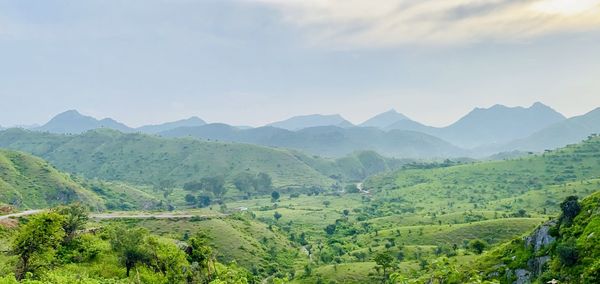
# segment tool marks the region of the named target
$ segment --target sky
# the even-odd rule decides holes
[[[489,107],[495,104],[526,107],[539,100],[568,116],[580,115],[600,106],[600,0],[380,0],[376,1],[362,0],[110,0],[64,1],[0,0],[0,125],[5,126],[46,122],[57,113],[71,109],[100,118],[111,117],[132,126],[170,121],[196,115],[211,122],[256,126],[293,116],[316,113],[329,114],[339,113],[356,124],[378,113],[394,109],[418,121],[435,126],[448,125],[476,107]]]

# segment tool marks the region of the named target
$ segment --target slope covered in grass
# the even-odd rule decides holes
[[[229,179],[242,172],[258,173],[263,171],[272,177],[275,186],[330,186],[334,181],[300,160],[289,151],[244,144],[205,142],[189,139],[167,139],[140,134],[124,134],[113,130],[103,129],[89,131],[81,135],[60,135],[12,129],[0,133],[0,146],[25,151],[47,159],[62,170],[83,175],[89,178],[95,177],[108,180],[119,180],[136,183],[151,184],[163,179],[172,179],[179,185],[208,176],[224,176]]]
[[[42,159],[20,152],[5,150],[0,149],[0,203],[4,203],[13,205],[19,208],[42,208],[74,202],[81,202],[86,204],[93,208],[103,208],[103,202],[99,197],[86,189],[68,175],[60,172]]]

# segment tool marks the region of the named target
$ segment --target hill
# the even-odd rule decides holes
[[[98,120],[90,116],[81,115],[77,110],[71,110],[58,114],[45,124],[33,130],[55,133],[60,133],[67,134],[65,133],[78,134],[89,130],[101,128],[106,128],[118,130],[124,132],[130,132],[134,130],[125,125],[110,118],[106,118],[101,120]]]
[[[240,142],[275,147],[281,147],[299,150],[318,155],[333,157],[341,157],[357,151],[375,151],[383,155],[402,158],[433,158],[465,156],[466,152],[438,138],[422,133],[411,131],[402,131],[398,130],[386,131],[370,127],[352,127],[346,128],[331,126],[311,127],[296,131],[285,130],[273,127],[263,127],[243,130],[223,124],[210,124],[205,126],[180,128],[160,133],[166,137],[191,137],[231,142]]]
[[[354,125],[341,116],[337,114],[333,115],[328,115],[314,114],[312,115],[296,116],[285,120],[268,124],[267,126],[275,127],[293,131],[311,127],[327,126],[350,127]]]
[[[80,135],[62,135],[14,129],[0,132],[0,147],[22,150],[47,159],[62,170],[89,178],[98,178],[111,181],[124,181],[137,184],[154,184],[163,179],[172,179],[180,186],[188,182],[197,181],[204,177],[224,176],[229,182],[240,173],[256,174],[262,172],[271,175],[275,187],[306,187],[315,186],[327,188],[339,181],[362,180],[367,174],[398,168],[404,161],[385,158],[371,152],[357,153],[343,159],[335,160],[307,156],[299,152],[237,143],[205,142],[193,139],[170,139],[135,133],[126,134],[107,129],[93,130]]]
[[[188,127],[201,126],[207,123],[203,120],[195,116],[187,119],[180,120],[156,125],[146,125],[135,129],[138,131],[144,133],[148,133],[153,134],[173,129],[180,127]]]
[[[591,134],[600,133],[600,107],[583,115],[574,117],[554,124],[534,133],[526,138],[515,141],[502,146],[502,149],[529,151],[542,151],[546,149],[553,149],[582,141]]]
[[[358,126],[365,127],[374,127],[382,129],[385,129],[391,125],[400,121],[409,120],[409,118],[393,109],[386,112],[377,115],[367,120]]]
[[[99,209],[103,207],[103,200],[85,188],[79,183],[75,181],[67,174],[60,172],[49,164],[43,160],[24,153],[0,149],[0,203],[10,204],[18,208],[45,208],[62,204],[67,204],[73,202],[81,202],[93,208]]]

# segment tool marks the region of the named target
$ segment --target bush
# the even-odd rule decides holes
[[[559,244],[556,249],[556,251],[562,264],[569,267],[574,265],[577,262],[578,258],[578,253],[576,248],[574,244],[572,243],[562,243],[564,244]]]

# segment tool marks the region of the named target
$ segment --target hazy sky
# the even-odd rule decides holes
[[[542,101],[568,116],[582,114],[600,105],[600,0],[376,0],[335,0],[329,1],[307,0],[122,0],[52,1],[0,0],[0,125],[43,123],[59,112],[72,108],[100,118],[111,117],[133,126],[182,118],[195,115],[211,122],[257,125],[295,115],[315,113],[339,113],[353,122],[359,122],[375,114],[393,108],[419,121],[439,126],[451,123],[474,107],[488,107],[496,103],[528,106],[536,101]]]

